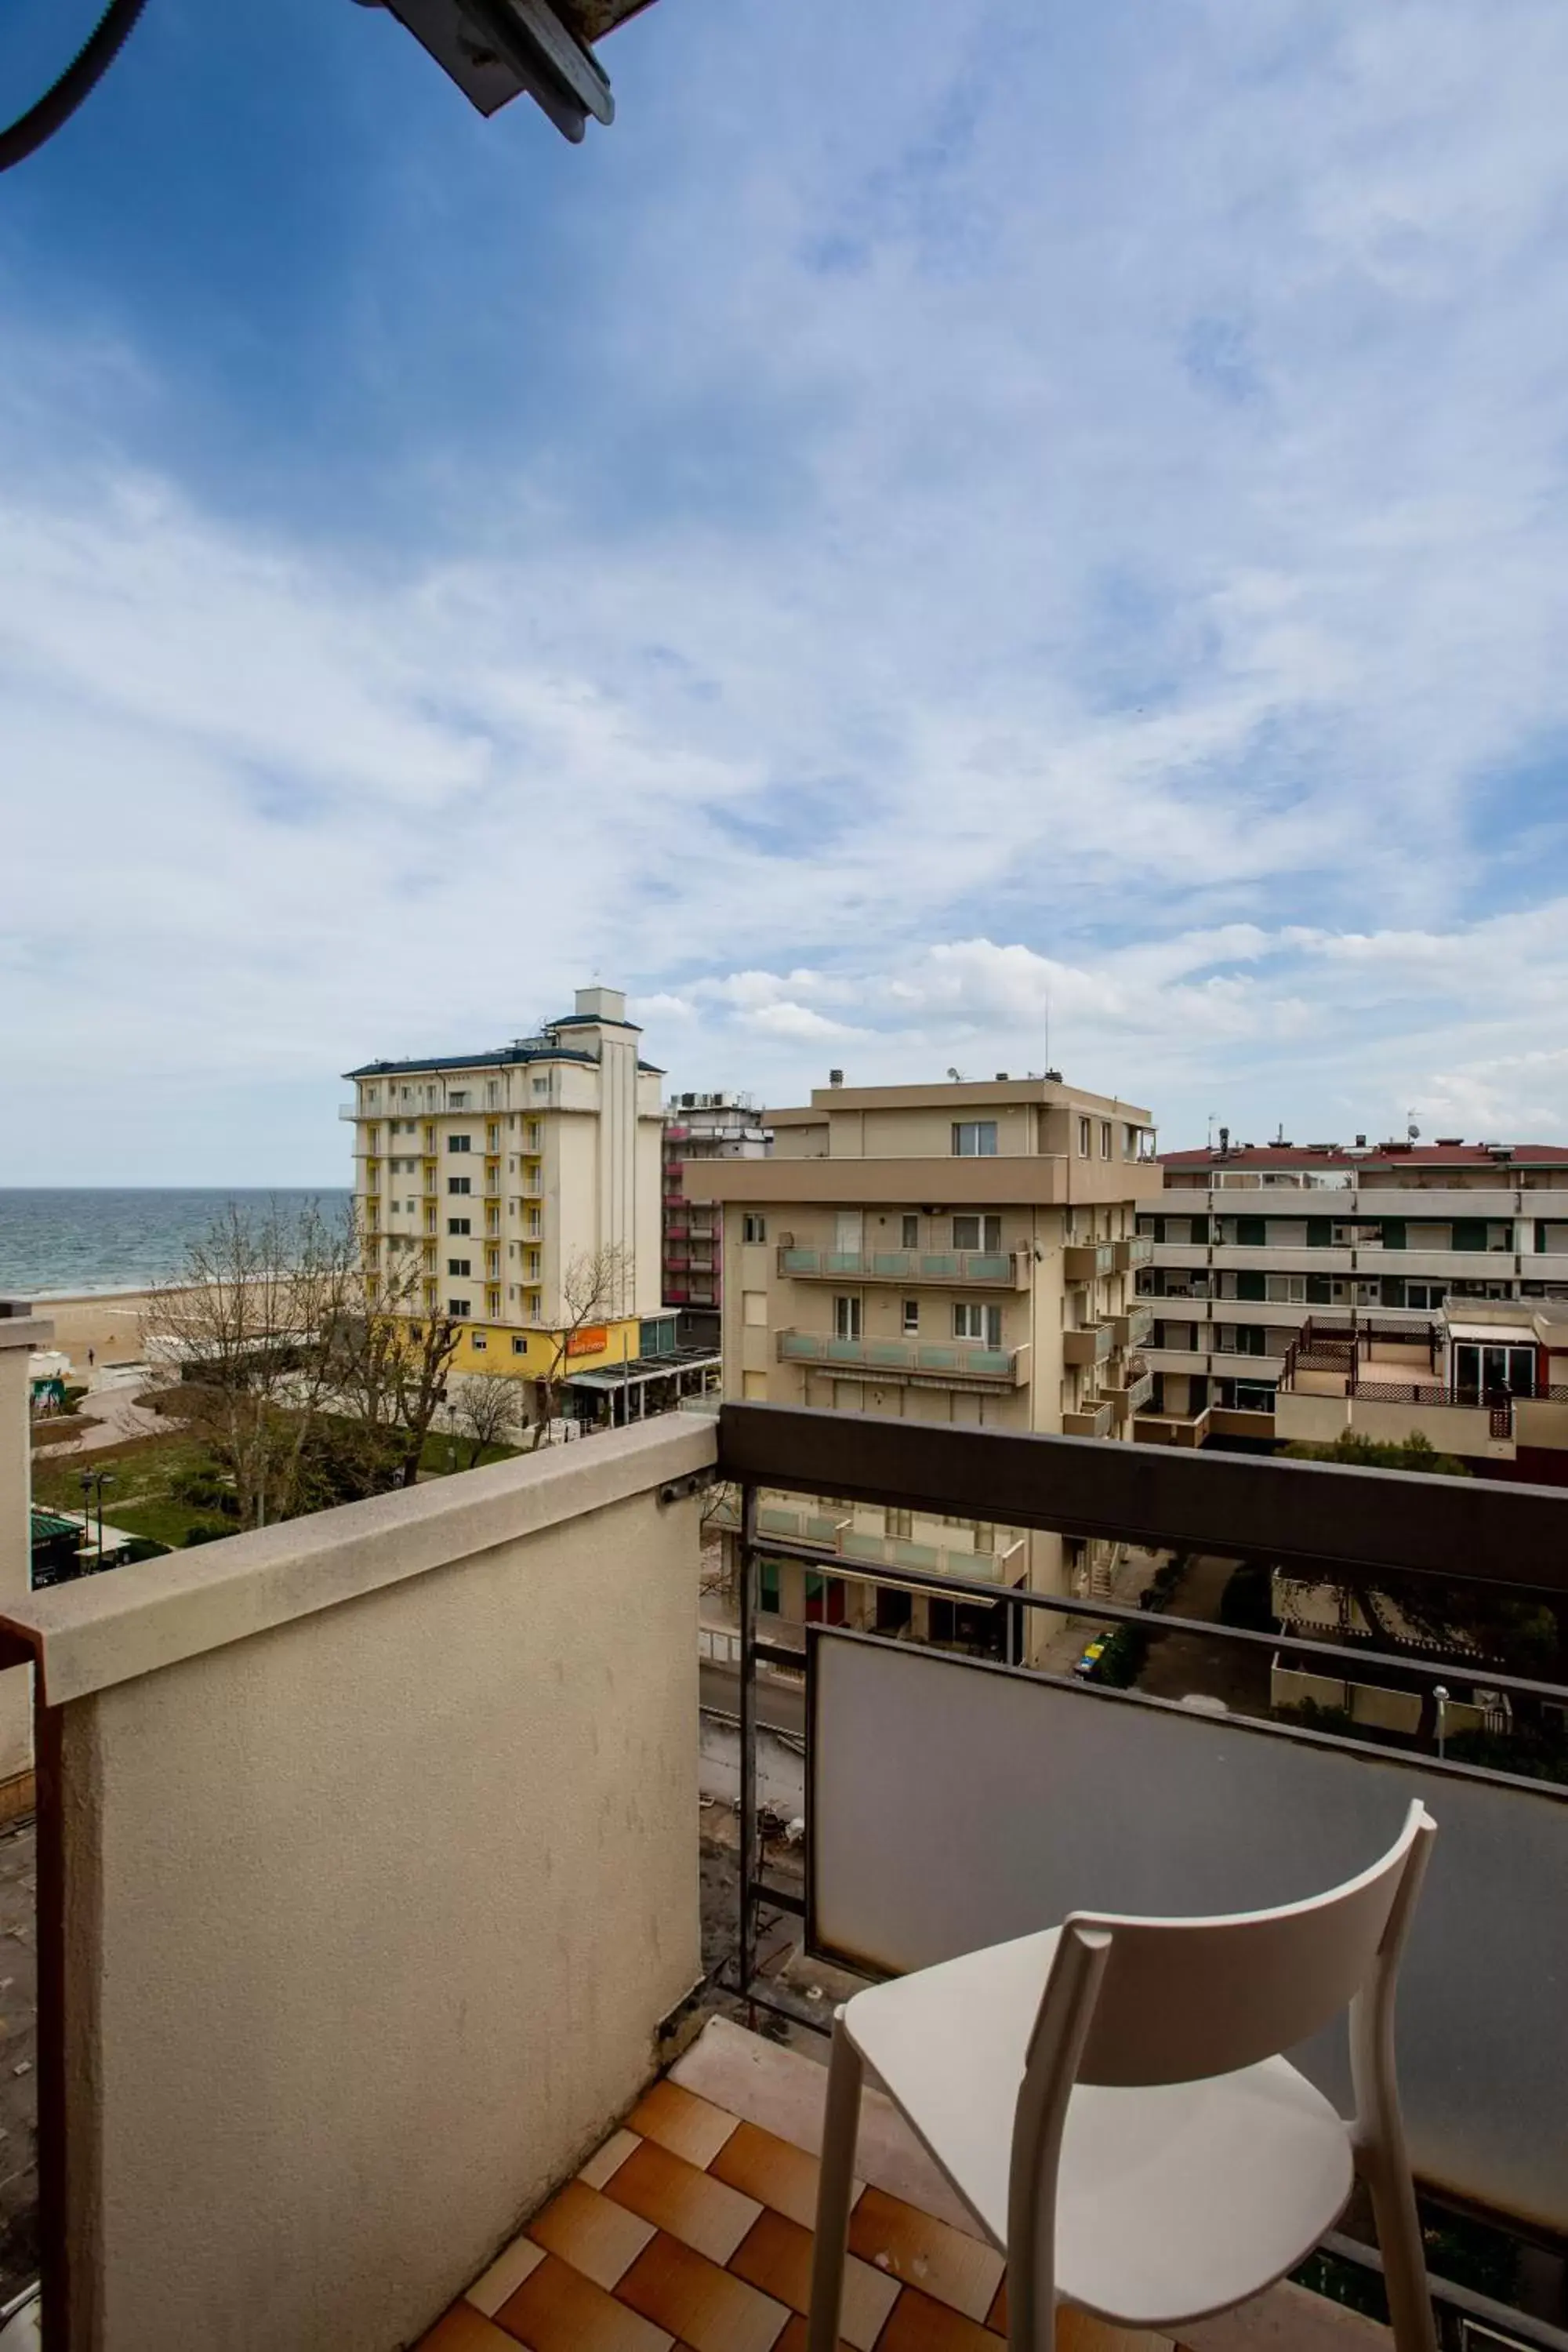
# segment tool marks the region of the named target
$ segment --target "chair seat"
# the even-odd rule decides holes
[[[1059,2176],[1056,2243],[1057,2293],[1088,2311],[1133,2326],[1161,2327],[1206,2315],[1247,2299],[1295,2267],[1333,2223],[1352,2192],[1353,2164],[1348,2128],[1332,2105],[1285,2060],[1275,2056],[1232,2074],[1151,2089],[1075,2084],[1068,2105]],[[1005,2252],[1012,2123],[1030,2033],[1058,1937],[1055,1928],[941,1964],[854,1996],[843,2014],[849,2039],[892,2095],[994,2244]]]

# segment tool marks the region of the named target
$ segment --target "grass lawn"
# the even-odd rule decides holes
[[[483,1447],[477,1463],[470,1462],[472,1441],[462,1436],[433,1432],[426,1436],[421,1452],[420,1473],[423,1477],[441,1475],[515,1457],[525,1449],[507,1444],[489,1444]]]
[[[226,1535],[237,1531],[233,1520],[179,1500],[171,1491],[171,1483],[180,1473],[206,1466],[206,1449],[184,1432],[176,1431],[94,1451],[87,1464],[80,1458],[57,1464],[35,1458],[33,1472],[34,1498],[43,1507],[79,1511],[82,1507],[81,1471],[84,1466],[110,1471],[113,1483],[104,1488],[103,1510],[106,1522],[177,1549],[195,1528]]]

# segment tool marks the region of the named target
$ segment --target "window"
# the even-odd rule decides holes
[[[515,1336],[511,1339],[511,1351],[515,1357],[521,1357],[526,1355],[527,1349],[527,1338]]]
[[[487,1128],[487,1150],[491,1152],[499,1151],[500,1130],[498,1123],[493,1123]]]
[[[906,1299],[902,1302],[901,1319],[902,1333],[907,1336],[918,1333],[920,1319],[919,1299]]]
[[[742,1217],[742,1237],[743,1243],[752,1244],[766,1243],[766,1218],[759,1213],[747,1213]]]
[[[862,1337],[862,1301],[858,1296],[837,1296],[834,1300],[834,1332],[837,1339],[857,1340]]]
[[[889,1507],[884,1511],[884,1534],[889,1538],[907,1541],[912,1539],[913,1527],[912,1511]]]
[[[475,1352],[483,1352],[488,1350],[488,1335],[482,1330],[475,1330],[471,1336],[471,1347]]]
[[[999,1253],[1002,1246],[1002,1221],[999,1214],[967,1214],[954,1216],[952,1220],[952,1247],[958,1251]]]
[[[1138,1157],[1140,1139],[1140,1129],[1136,1125],[1127,1124],[1123,1128],[1123,1157],[1132,1160]]]
[[[918,1250],[920,1246],[920,1220],[918,1214],[904,1214],[901,1219],[902,1247],[907,1250]]]
[[[486,1095],[487,1103],[491,1106],[499,1105],[500,1098],[500,1082],[492,1080],[487,1083]]]
[[[447,1141],[448,1151],[456,1153],[468,1153],[471,1149],[471,1139],[467,1134],[453,1134],[448,1137]]]
[[[1102,1121],[1100,1128],[1100,1158],[1108,1161],[1112,1156],[1112,1124],[1109,1121]]]
[[[455,1319],[467,1318],[470,1313],[470,1303],[466,1299],[448,1298],[447,1312],[449,1317]]]
[[[1086,1158],[1090,1157],[1091,1142],[1091,1120],[1087,1116],[1080,1116],[1078,1122],[1079,1133],[1079,1156]]]
[[[448,1276],[468,1276],[471,1271],[470,1261],[467,1258],[449,1258],[447,1262]]]
[[[1406,1286],[1406,1305],[1413,1309],[1436,1310],[1441,1307],[1447,1295],[1447,1286],[1444,1282],[1426,1283],[1409,1281]]]
[[[997,1156],[997,1125],[995,1121],[954,1121],[952,1126],[952,1152],[957,1156]]]
[[[534,1096],[542,1096],[548,1092],[549,1077],[535,1076],[531,1083],[531,1090]]]
[[[963,1301],[954,1303],[952,1313],[952,1327],[954,1339],[982,1341],[993,1349],[1000,1348],[1002,1341],[1002,1310],[998,1305]]]
[[[466,1091],[455,1090],[448,1096],[448,1106],[451,1110],[457,1111],[466,1109],[468,1103],[468,1097]]]
[[[743,1291],[742,1296],[742,1324],[753,1328],[765,1328],[767,1324],[767,1294],[763,1291]]]
[[[487,1250],[487,1276],[493,1279],[500,1275],[500,1250]]]
[[[468,1235],[471,1230],[471,1222],[469,1218],[454,1216],[447,1219],[447,1232],[449,1235]]]
[[[467,1176],[450,1176],[447,1181],[447,1188],[449,1195],[468,1195],[471,1192],[471,1180]]]

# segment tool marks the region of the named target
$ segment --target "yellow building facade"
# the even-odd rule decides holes
[[[491,1052],[366,1063],[346,1074],[356,1092],[341,1114],[354,1129],[354,1197],[368,1295],[410,1316],[448,1315],[461,1328],[454,1372],[498,1372],[533,1381],[608,1366],[639,1356],[642,1318],[658,1312],[661,1277],[661,1071],[643,1061],[621,992],[597,987],[578,990],[574,1013]]]

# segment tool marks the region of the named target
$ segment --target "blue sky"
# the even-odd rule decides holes
[[[338,1072],[372,1054],[475,1049],[530,1028],[591,977],[626,985],[671,1082],[795,1099],[837,1064],[861,1081],[1044,1067],[1152,1105],[1168,1144],[1202,1141],[1211,1112],[1242,1135],[1434,1131],[1542,1139],[1568,1136],[1568,428],[1564,428],[1567,16],[1531,2],[1103,0],[1094,8],[977,0],[663,0],[603,45],[620,118],[574,150],[525,104],[482,123],[391,19],[337,0],[153,0],[120,67],[55,145],[0,184],[0,1182],[332,1182],[347,1173]],[[24,0],[0,33],[0,107],[26,102],[96,0]]]

